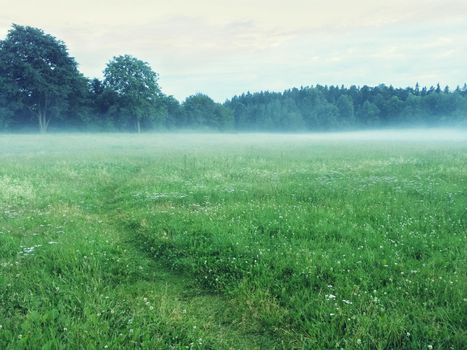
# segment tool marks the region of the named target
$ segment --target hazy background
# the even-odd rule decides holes
[[[80,65],[80,70],[87,76],[101,78],[105,65],[112,56],[127,53],[147,61],[160,76],[160,82],[164,92],[181,99],[197,92],[203,92],[220,102],[232,96],[246,91],[269,90],[281,90],[295,86],[318,84],[375,85],[382,83],[404,86],[441,84],[453,87],[464,84],[467,71],[467,4],[466,0],[405,0],[377,1],[373,0],[339,1],[290,0],[286,2],[266,0],[246,1],[164,1],[109,1],[0,0],[0,37],[4,38],[12,23],[38,27],[64,41]]]

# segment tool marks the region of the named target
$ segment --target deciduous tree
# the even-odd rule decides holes
[[[161,93],[157,82],[158,76],[147,63],[129,55],[121,55],[113,58],[107,65],[104,71],[104,87],[117,95],[118,107],[118,113],[129,119],[134,124],[137,131],[141,133],[141,123],[146,120],[148,121],[156,119],[160,116],[160,109],[158,105],[158,98]]]
[[[0,42],[0,76],[3,82],[2,90],[8,95],[8,99],[14,101],[17,105],[27,108],[30,112],[36,118],[41,132],[46,132],[53,117],[58,116],[67,109],[69,98],[73,91],[73,84],[83,78],[79,72],[75,60],[70,56],[64,43],[39,29],[27,26],[22,26],[14,24],[9,32],[5,40]]]

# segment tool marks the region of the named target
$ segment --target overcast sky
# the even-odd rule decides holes
[[[102,71],[111,57],[122,54],[130,54],[149,63],[160,76],[159,82],[164,92],[181,99],[198,92],[206,93],[219,102],[246,91],[275,90],[316,84],[373,85],[383,83],[401,86],[447,84],[453,87],[467,82],[467,0],[282,0],[191,0],[152,1],[134,0],[82,0],[78,1],[26,0],[0,0],[0,37],[4,38],[12,23],[38,27],[64,41],[79,64],[82,72],[89,77],[102,77]]]

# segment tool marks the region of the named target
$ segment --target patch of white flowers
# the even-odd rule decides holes
[[[12,202],[19,200],[32,200],[35,196],[35,194],[32,185],[26,182],[17,180],[7,176],[2,176],[4,177],[0,177],[0,205],[3,202],[7,203]]]

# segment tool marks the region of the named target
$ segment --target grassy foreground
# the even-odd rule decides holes
[[[335,349],[462,349],[467,342],[466,255],[467,203],[467,142],[439,143],[364,141],[318,141],[306,136],[190,135],[168,135],[0,136],[0,349]]]

